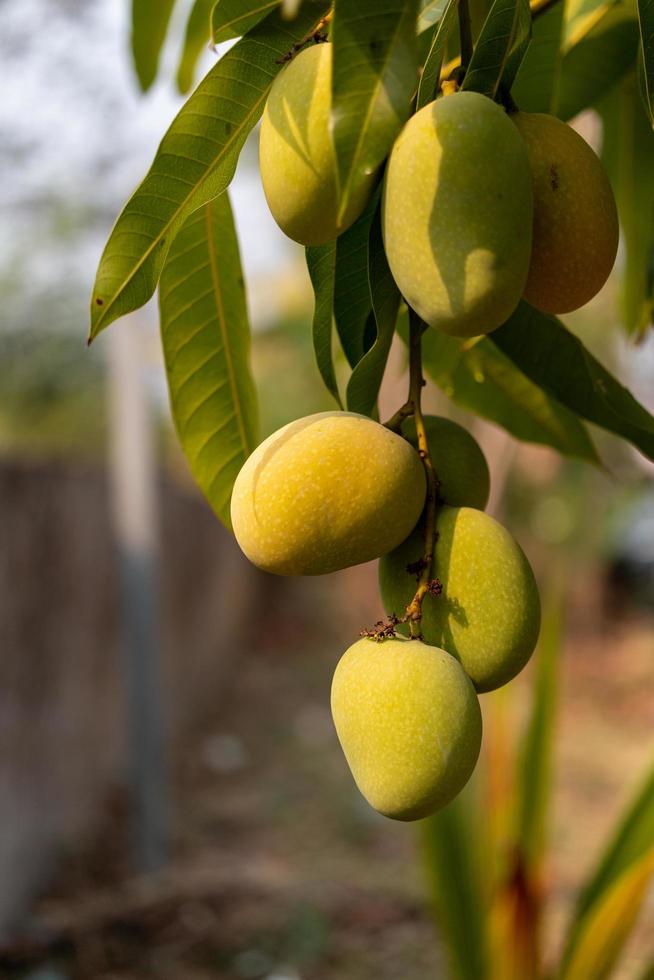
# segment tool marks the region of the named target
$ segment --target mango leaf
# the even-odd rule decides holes
[[[366,329],[372,309],[372,302],[369,280],[369,248],[371,225],[379,205],[380,193],[378,189],[373,195],[362,216],[337,239],[334,293],[334,314],[338,335],[346,357],[351,367],[355,367],[366,351]]]
[[[444,938],[452,975],[457,980],[480,980],[488,976],[488,950],[486,890],[482,837],[479,819],[481,805],[477,775],[473,777],[463,792],[445,808],[419,824],[422,856],[434,905],[437,925]]]
[[[318,368],[326,388],[333,396],[342,409],[342,405],[335,374],[332,354],[333,312],[336,257],[336,242],[332,241],[322,245],[307,247],[305,251],[308,270],[314,291],[315,301],[312,332],[314,351]]]
[[[194,70],[201,53],[208,45],[210,37],[210,16],[215,0],[195,0],[187,21],[184,40],[176,77],[177,86],[180,93],[185,94],[192,88],[194,79]]]
[[[654,960],[648,964],[638,976],[638,980],[654,980]]]
[[[222,192],[232,179],[240,151],[248,134],[260,116],[271,85],[281,66],[278,61],[295,41],[303,36],[325,9],[325,4],[312,0],[306,0],[298,17],[292,22],[283,21],[278,11],[270,15],[247,36],[230,49],[208,74],[185,104],[164,136],[151,168],[119,216],[100,261],[92,297],[90,340],[117,318],[143,305],[153,293],[168,249],[175,235],[188,215]]]
[[[581,891],[570,928],[563,959],[564,964],[569,963],[578,940],[589,918],[626,871],[651,856],[654,845],[654,763],[637,793],[618,822],[612,837],[602,855],[595,870]]]
[[[401,297],[390,271],[384,251],[381,228],[381,212],[377,209],[370,232],[369,259],[369,277],[371,301],[377,332],[376,339],[353,370],[346,391],[347,406],[350,411],[371,415],[376,404],[394,333]]]
[[[160,54],[167,32],[169,22],[175,0],[132,0],[131,49],[137,77],[142,91],[147,91],[156,78]]]
[[[638,25],[630,6],[618,3],[610,5],[607,9],[598,8],[598,13],[602,13],[595,24],[592,20],[588,32],[571,46],[566,42],[560,73],[555,113],[564,120],[570,119],[583,110],[596,104],[635,64],[638,42]],[[611,64],[611,72],[605,72],[604,66]]]
[[[333,43],[332,100],[332,124],[340,191],[339,219],[343,216],[348,206],[351,195],[364,179],[377,170],[386,157],[400,129],[409,116],[411,98],[415,91],[417,74],[416,33],[417,0],[336,0],[331,35]]]
[[[510,88],[528,47],[531,35],[531,13],[528,0],[495,0],[483,25],[462,85],[463,89],[482,93],[491,98],[495,98],[501,84]]]
[[[421,76],[418,88],[416,104],[416,111],[434,100],[437,93],[447,41],[451,30],[456,20],[458,5],[458,0],[448,0],[448,1],[434,34]]]
[[[575,415],[535,384],[485,337],[470,347],[436,330],[430,329],[423,336],[423,360],[426,372],[455,403],[501,426],[518,439],[549,446],[566,455],[597,463],[598,457],[587,430]],[[406,343],[407,327],[403,316],[399,325],[400,334]]]
[[[280,0],[216,0],[211,15],[211,33],[214,44],[244,36],[279,5]]]
[[[568,960],[560,975],[561,980],[605,980],[612,975],[613,968],[634,926],[654,872],[654,847],[625,870],[600,898],[589,914],[570,951]]]
[[[556,103],[560,69],[562,60],[561,47],[563,35],[565,6],[563,0],[554,4],[533,20],[531,43],[517,73],[511,93],[521,109],[528,112],[552,112]]]
[[[228,194],[224,193],[189,217],[172,243],[162,272],[159,293],[161,335],[173,417],[182,447],[196,480],[219,518],[227,527],[231,527],[229,508],[233,484],[240,467],[257,443],[258,431],[256,396],[249,365],[250,336],[239,250]]]
[[[520,747],[517,780],[518,805],[517,814],[517,845],[531,880],[537,880],[540,874],[545,842],[548,808],[551,792],[554,722],[556,709],[558,668],[562,646],[562,625],[563,601],[558,587],[552,586],[550,597],[545,609],[536,657],[536,673],[533,689],[533,701],[528,726]]]
[[[650,123],[654,127],[654,0],[638,0],[638,13],[643,72],[643,77],[646,101]]]
[[[642,336],[654,320],[654,183],[651,178],[654,168],[654,135],[636,93],[636,82],[631,74],[607,96],[599,107],[603,125],[602,159],[611,180],[618,207],[624,250],[620,290],[622,317],[627,331],[637,337]]]
[[[556,318],[542,313],[522,301],[510,319],[491,335],[491,341],[522,371],[534,382],[579,416],[630,442],[650,459],[654,459],[654,418],[585,348],[581,341]]]
[[[420,0],[417,27],[417,32],[420,34],[431,28],[436,26],[442,17],[446,7],[448,6],[449,0]]]

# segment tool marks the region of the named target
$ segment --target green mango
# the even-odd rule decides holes
[[[438,496],[443,503],[452,506],[468,506],[483,510],[487,504],[490,490],[490,477],[487,461],[477,441],[463,426],[448,418],[436,416],[425,416],[424,420],[430,454],[439,483]],[[414,419],[410,418],[402,425],[403,433],[413,445],[418,446]]]

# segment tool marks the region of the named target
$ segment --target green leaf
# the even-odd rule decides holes
[[[450,0],[420,0],[417,27],[417,32],[420,34],[429,29],[436,26],[440,20]]]
[[[256,396],[249,365],[250,336],[239,250],[227,192],[189,216],[173,243],[162,272],[159,293],[161,335],[173,417],[182,447],[194,476],[220,520],[230,528],[230,501],[233,484],[240,468],[257,443],[258,429]]]
[[[342,409],[342,405],[335,374],[332,354],[333,314],[336,256],[336,242],[332,241],[322,245],[307,247],[305,251],[307,265],[315,296],[315,302],[312,331],[314,351],[318,368],[326,388],[333,396]]]
[[[486,886],[484,875],[483,835],[480,831],[479,815],[482,809],[477,776],[473,776],[463,792],[445,808],[419,824],[423,859],[435,908],[435,916],[438,928],[444,939],[453,977],[457,980],[481,980],[488,976],[488,950]]]
[[[131,46],[134,64],[141,89],[147,91],[156,78],[160,54],[167,32],[169,22],[175,0],[132,0]]]
[[[602,6],[595,13],[596,21],[584,22],[583,28],[590,27],[587,33],[572,45],[567,41],[561,66],[556,107],[556,115],[565,120],[570,119],[586,108],[593,106],[627,73],[635,63],[638,44],[638,24],[630,4],[617,3],[606,7]],[[611,66],[610,71],[605,70],[607,65]]]
[[[420,109],[436,98],[447,41],[451,30],[456,20],[458,5],[458,0],[448,0],[441,18],[435,31],[419,83],[416,104],[416,110]]]
[[[501,426],[514,436],[523,441],[547,445],[566,455],[597,463],[598,458],[588,432],[576,416],[530,380],[485,337],[471,347],[434,329],[429,329],[423,336],[423,360],[426,372],[455,403]],[[405,342],[407,335],[406,325],[402,317],[400,332]]]
[[[462,85],[463,90],[476,91],[495,99],[501,84],[510,89],[529,44],[531,33],[531,13],[528,0],[495,0],[483,25]]]
[[[654,0],[637,0],[638,13],[644,84],[647,108],[651,125],[654,126]]]
[[[561,46],[563,34],[565,4],[563,0],[553,5],[533,21],[532,40],[518,72],[511,92],[522,111],[551,113],[556,105],[560,68],[562,61]]]
[[[632,74],[612,91],[599,108],[603,124],[602,159],[611,180],[618,207],[624,250],[620,289],[622,315],[627,332],[641,337],[654,320],[654,180],[654,135],[639,100],[634,79]]]
[[[411,99],[416,87],[417,72],[416,29],[417,0],[336,0],[331,35],[333,43],[332,100],[332,123],[340,190],[340,219],[345,212],[352,194],[369,175],[377,170],[386,157],[400,129],[409,116]]]
[[[375,341],[353,370],[346,391],[347,406],[350,411],[370,415],[375,407],[394,333],[401,297],[390,271],[384,251],[381,228],[381,211],[377,210],[373,221],[370,234],[369,257],[369,277],[371,300],[377,332]]]
[[[510,319],[491,335],[491,341],[511,359],[529,378],[577,415],[629,441],[649,459],[654,459],[654,418],[585,348],[581,341],[556,318],[542,313],[522,301]]]
[[[518,799],[517,826],[517,839],[519,850],[526,864],[531,880],[537,879],[540,873],[545,844],[546,825],[551,791],[551,781],[558,670],[562,644],[562,625],[563,601],[558,587],[551,596],[544,613],[536,660],[536,673],[533,689],[533,700],[530,718],[519,752],[517,787]]]
[[[560,974],[561,980],[608,980],[635,924],[654,872],[654,847],[623,872],[602,895],[591,911],[574,941],[564,968]]]
[[[649,770],[641,786],[621,817],[607,846],[600,858],[596,869],[581,891],[570,927],[563,962],[569,963],[586,923],[624,873],[650,854],[654,845],[654,763]]]
[[[208,45],[210,37],[210,16],[215,0],[195,0],[187,22],[181,55],[178,66],[176,79],[179,92],[184,95],[192,88],[194,80],[194,72],[199,56]]]
[[[245,36],[265,17],[279,5],[280,0],[216,0],[211,15],[211,33],[214,44]]]
[[[369,248],[371,225],[379,205],[380,193],[380,188],[373,195],[362,216],[337,239],[334,293],[334,314],[338,335],[350,367],[355,367],[365,353],[366,326],[372,310],[372,301],[369,282]]]
[[[101,258],[91,301],[91,339],[117,318],[142,306],[153,294],[168,249],[175,235],[188,215],[222,192],[232,179],[240,151],[248,134],[260,116],[271,85],[280,68],[279,59],[297,39],[302,37],[325,9],[325,4],[312,0],[305,0],[299,17],[291,22],[283,21],[278,11],[273,13],[250,34],[230,49],[203,80],[176,117],[163,139],[150,170],[119,216]]]

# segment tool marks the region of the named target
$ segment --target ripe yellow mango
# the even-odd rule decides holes
[[[471,683],[458,662],[444,651],[415,640],[390,639],[381,642],[363,638],[348,649],[338,664],[333,680],[331,695],[332,714],[341,745],[359,790],[373,807],[384,815],[400,820],[415,820],[429,815],[447,804],[460,792],[473,772],[480,751],[482,724],[479,703]]]
[[[505,684],[522,669],[533,652],[540,628],[540,605],[538,592],[532,570],[523,552],[511,534],[498,522],[477,509],[443,507],[438,513],[433,575],[441,581],[443,589],[441,596],[426,595],[422,608],[422,632],[426,642],[443,648],[459,660],[479,692],[492,690]],[[424,553],[424,541],[421,529],[417,529],[406,542],[380,561],[379,577],[382,600],[387,611],[401,616],[415,593],[416,577],[407,571],[407,566],[418,561]]]
[[[533,211],[530,167],[525,147],[503,109],[487,97],[473,92],[461,92],[442,97],[417,112],[407,123],[393,147],[386,170],[383,205],[383,235],[390,268],[403,297],[428,324],[454,336],[469,337],[488,333],[503,323],[515,309],[523,293],[529,265]]]
[[[472,435],[462,426],[448,418],[436,416],[425,416],[424,420],[430,454],[439,481],[438,496],[442,502],[451,506],[468,506],[483,510],[487,504],[490,490],[490,477],[487,461],[479,445]],[[403,426],[403,432],[413,445],[418,445],[414,420],[410,418]]]
[[[374,559],[397,546],[410,532],[420,517],[426,494],[425,470],[415,449],[407,441],[368,417],[346,412],[324,412],[291,422],[266,439],[248,458],[237,476],[232,494],[231,513],[234,532],[241,549],[254,564],[267,571],[283,575],[312,575],[326,573]]]
[[[338,221],[339,200],[336,161],[330,128],[332,57],[332,44],[322,43],[302,50],[282,71],[273,83],[262,118],[259,147],[260,169],[264,192],[271,212],[280,228],[291,238],[305,245],[321,244],[334,239],[360,216],[374,187],[376,174],[365,175],[352,189],[342,221]]]
[[[582,137],[567,124],[548,114],[518,112],[511,117],[525,142],[533,175],[534,209],[533,241],[530,268],[524,295],[529,303],[546,313],[566,313],[583,306],[602,288],[613,266],[617,252],[619,233],[617,209],[609,180],[599,159]]]

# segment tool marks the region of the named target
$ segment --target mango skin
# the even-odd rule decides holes
[[[374,559],[397,546],[410,532],[420,517],[426,494],[425,470],[416,451],[407,441],[371,419],[352,413],[326,411],[291,422],[266,439],[248,458],[238,474],[232,493],[231,514],[234,533],[242,550],[253,563],[264,570],[283,575],[313,575],[326,573]]]
[[[339,202],[336,161],[330,128],[332,55],[332,44],[320,43],[303,50],[286,66],[273,83],[262,118],[259,147],[259,163],[264,192],[274,219],[287,236],[304,245],[317,245],[333,240],[356,220],[363,211],[376,182],[376,174],[372,173],[353,186],[347,207],[339,223],[338,218]]]
[[[454,336],[470,337],[489,333],[503,323],[515,309],[523,293],[529,266],[533,211],[530,167],[525,147],[503,109],[487,97],[473,92],[461,92],[440,98],[411,117],[393,147],[386,170],[383,203],[383,234],[388,262],[396,282],[406,300],[428,324]]]
[[[436,543],[433,573],[443,586],[443,593],[437,597],[427,595],[423,603],[422,633],[427,643],[439,646],[458,659],[480,693],[496,689],[511,680],[525,666],[535,647],[540,627],[540,604],[538,591],[531,567],[517,542],[501,524],[479,510],[442,507],[437,516],[438,539]],[[415,576],[406,571],[407,565],[418,560],[425,551],[421,528],[416,530],[400,547],[380,560],[379,579],[382,601],[387,612],[401,615],[415,593]]]
[[[472,435],[462,426],[450,419],[438,416],[424,416],[429,450],[439,482],[438,495],[442,502],[451,506],[467,506],[484,510],[488,501],[490,489],[490,476],[487,461],[479,445]],[[409,419],[402,427],[405,436],[417,448],[417,437],[413,419]]]
[[[611,271],[617,254],[619,231],[617,208],[609,180],[599,159],[582,137],[567,124],[548,114],[518,112],[511,117],[525,142],[533,175],[534,207],[533,243],[529,273],[524,295],[528,302],[543,312],[554,314],[568,313],[584,305],[600,291]]]
[[[425,817],[446,805],[459,793],[472,774],[480,751],[482,728],[480,706],[471,683],[457,661],[444,651],[415,640],[388,639],[380,643],[363,638],[348,649],[337,666],[331,690],[331,707],[337,734],[358,788],[373,808],[393,819],[408,821]]]

